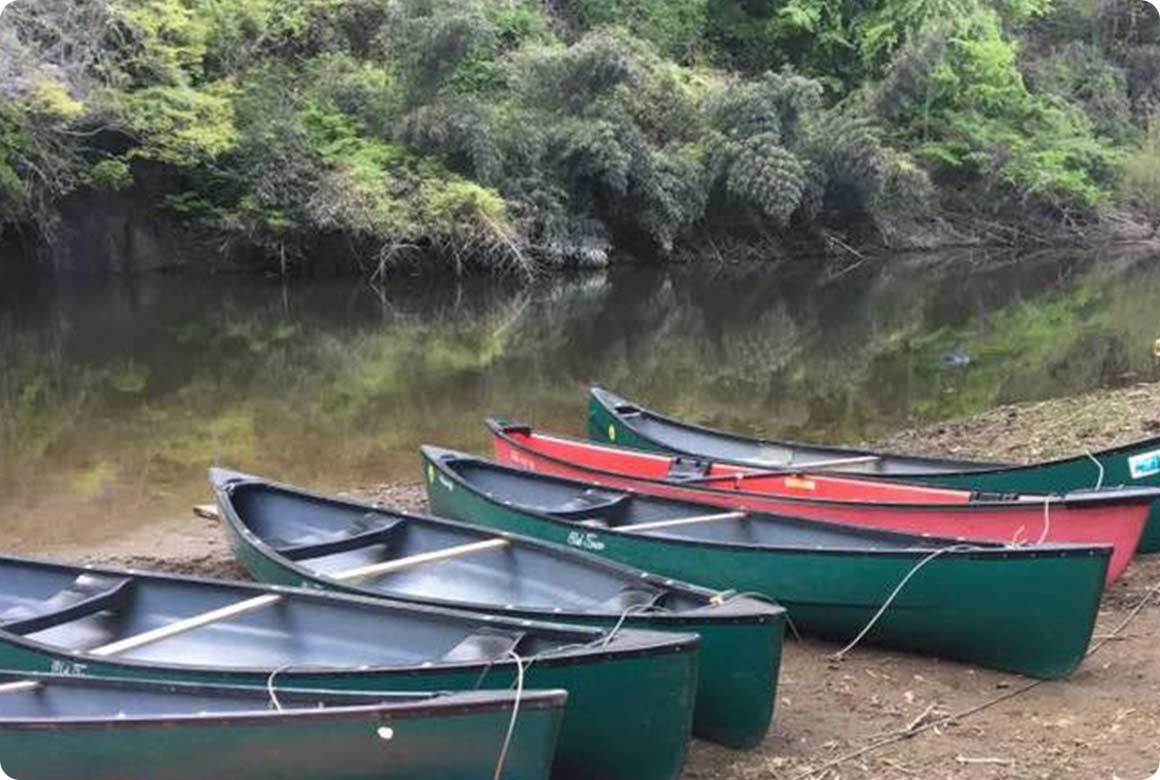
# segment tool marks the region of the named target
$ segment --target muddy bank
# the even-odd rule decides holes
[[[948,662],[862,647],[838,664],[828,659],[837,646],[809,640],[787,643],[775,726],[759,749],[739,753],[697,742],[685,776],[690,780],[793,780],[854,778],[868,780],[1028,778],[1036,780],[1110,778],[1141,780],[1154,773],[1160,758],[1160,660],[1155,644],[1160,634],[1160,557],[1138,559],[1104,598],[1091,656],[1070,679],[1034,685],[1027,679]],[[974,418],[898,433],[875,444],[893,449],[1006,460],[1031,460],[1109,446],[1160,430],[1160,385],[1142,385],[1070,399],[1000,408]],[[219,576],[239,576],[220,528],[213,522],[187,516],[128,535],[94,550],[53,550],[53,554],[129,565]],[[422,510],[425,500],[422,484],[359,487],[348,495],[390,506]],[[925,727],[923,731],[847,760],[838,761],[887,736]],[[941,719],[981,707],[980,711],[945,721]],[[1017,631],[1019,626],[995,626],[995,631]]]

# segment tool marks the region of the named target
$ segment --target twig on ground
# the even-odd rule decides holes
[[[961,764],[980,764],[1010,766],[1015,764],[1014,760],[994,757],[982,757],[976,758],[966,757],[962,755],[957,755],[955,761]]]
[[[936,708],[936,703],[931,703],[924,711],[913,720],[910,723],[902,733],[908,733],[912,732],[927,719],[927,718]]]

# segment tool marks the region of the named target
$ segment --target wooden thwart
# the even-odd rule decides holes
[[[90,654],[100,657],[112,656],[148,645],[201,627],[278,603],[284,598],[274,593],[260,596],[197,615],[133,636],[91,650]]]
[[[746,512],[736,511],[716,514],[704,515],[633,524],[618,527],[614,530],[633,531],[655,530],[665,528],[683,526],[743,518],[747,516]]]
[[[374,564],[326,576],[336,580],[345,581],[386,574],[424,564],[446,560],[486,550],[502,548],[511,544],[509,540],[497,537],[487,540],[420,554],[401,559]]]
[[[285,598],[279,594],[265,594],[260,596],[183,619],[164,626],[90,650],[91,654],[100,657],[112,656],[152,644],[221,621],[274,605]],[[391,573],[416,566],[460,557],[474,553],[509,546],[510,540],[497,537],[490,539],[357,568],[329,575],[333,579],[345,581]]]
[[[26,680],[0,685],[0,694],[14,692],[18,692],[35,689],[39,687],[40,683],[36,681]]]

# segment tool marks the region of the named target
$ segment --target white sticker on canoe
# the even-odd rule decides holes
[[[591,532],[571,531],[567,538],[567,543],[571,546],[594,551],[603,551],[605,548],[605,544],[599,540],[597,534]]]
[[[88,668],[86,664],[62,660],[54,660],[51,665],[51,673],[63,676],[84,676],[87,672]]]
[[[1129,458],[1129,468],[1132,479],[1141,479],[1158,474],[1160,474],[1160,450],[1133,456]]]

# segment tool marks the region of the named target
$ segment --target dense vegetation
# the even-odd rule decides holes
[[[612,247],[644,254],[731,250],[810,240],[845,246],[869,240],[915,244],[987,225],[1031,217],[1076,230],[1115,210],[1160,220],[1160,22],[1141,0],[609,0],[17,0],[0,21],[0,223],[30,226],[50,237],[60,201],[75,191],[135,191],[193,228],[253,247],[285,266],[300,262],[320,240],[338,238],[377,273],[403,261],[529,269],[539,264],[602,262]]]

